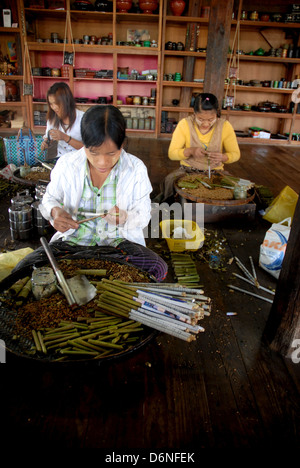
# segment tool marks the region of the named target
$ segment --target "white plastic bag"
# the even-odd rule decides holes
[[[281,269],[290,232],[291,218],[286,218],[279,223],[275,223],[270,227],[266,233],[264,240],[260,247],[259,266],[269,273],[278,280]],[[288,225],[284,225],[285,222]]]

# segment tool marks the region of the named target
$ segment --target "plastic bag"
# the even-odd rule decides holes
[[[19,261],[23,259],[29,254],[33,252],[32,248],[26,247],[28,248],[25,248],[14,251],[3,253],[0,254],[0,281],[1,281],[7,276],[11,273],[12,269],[17,265]]]
[[[269,207],[265,210],[265,214],[262,218],[272,223],[280,223],[283,219],[288,218],[293,219],[295,208],[298,200],[298,196],[296,192],[287,185],[272,202]]]
[[[259,266],[269,273],[278,280],[281,269],[290,232],[291,218],[286,218],[280,223],[274,223],[269,229],[266,233],[264,240],[260,247]],[[283,224],[287,222],[287,226]]]

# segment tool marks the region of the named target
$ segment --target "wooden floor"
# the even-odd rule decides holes
[[[225,271],[212,271],[199,253],[194,256],[205,292],[213,301],[213,312],[201,322],[205,330],[194,343],[189,344],[163,334],[159,335],[143,348],[125,359],[100,365],[47,365],[8,355],[6,364],[0,366],[0,389],[2,400],[2,446],[12,441],[18,446],[62,448],[102,448],[100,460],[106,455],[125,453],[132,454],[138,449],[145,449],[145,458],[152,452],[194,452],[196,460],[202,448],[267,448],[300,447],[300,365],[270,350],[264,338],[265,325],[269,315],[271,304],[241,293],[229,291],[228,283],[246,287],[232,275],[241,271],[230,260],[236,255],[245,265],[252,254],[261,285],[276,288],[276,280],[257,266],[260,245],[269,224],[258,216],[252,221],[237,221],[207,225],[208,233],[215,231],[218,238],[226,237]],[[230,172],[271,188],[276,195],[286,184],[299,193],[300,150],[295,148],[251,145],[243,145],[241,160],[230,167]],[[129,140],[129,150],[143,159],[147,166],[154,189],[154,193],[158,193],[160,180],[177,165],[167,160],[168,141],[163,140],[133,139]],[[0,232],[0,245],[2,249],[9,244],[8,224]],[[31,241],[15,243],[14,248],[39,245],[38,238]],[[10,200],[1,200],[1,213],[7,222],[6,211]],[[156,247],[168,261],[168,251],[163,242]],[[174,280],[172,267],[167,278]],[[226,312],[236,312],[235,316],[228,316]]]

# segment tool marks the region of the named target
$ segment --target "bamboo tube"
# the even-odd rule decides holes
[[[39,340],[42,352],[45,354],[47,354],[47,352],[46,347],[44,343],[43,338],[40,331],[38,331],[37,334],[37,336]]]
[[[105,269],[79,269],[75,271],[75,274],[85,275],[88,276],[88,275],[93,276],[105,276],[107,272]]]
[[[40,342],[38,338],[37,333],[35,330],[32,330],[32,334],[34,341],[36,349],[36,350],[41,352],[42,351]]]

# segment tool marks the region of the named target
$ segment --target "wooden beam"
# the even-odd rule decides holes
[[[221,108],[224,92],[224,81],[226,77],[227,61],[233,7],[234,1],[232,0],[224,0],[220,2],[219,0],[212,0],[211,5],[210,18],[208,31],[207,50],[204,84],[204,92],[210,92],[217,96]]]
[[[291,354],[295,351],[295,344],[294,340],[300,339],[300,246],[300,197],[296,206],[289,238],[273,302],[264,333],[264,336],[269,343],[271,349],[280,353],[287,358],[291,358]]]

